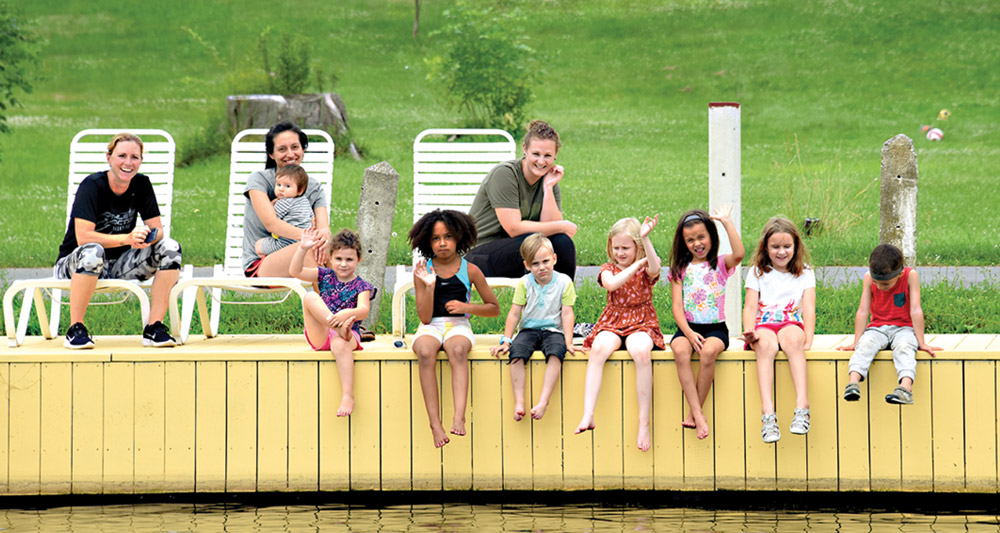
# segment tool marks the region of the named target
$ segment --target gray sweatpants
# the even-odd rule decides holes
[[[849,361],[849,371],[858,373],[862,376],[862,380],[866,379],[869,368],[877,353],[887,347],[891,347],[895,367],[900,381],[905,377],[915,380],[916,361],[915,356],[918,345],[913,328],[906,326],[885,325],[883,326],[867,328],[861,336]]]
[[[169,238],[165,238],[148,247],[140,249],[130,248],[115,260],[106,260],[104,248],[97,243],[90,243],[79,246],[71,253],[59,259],[54,268],[54,276],[61,279],[69,279],[76,273],[97,276],[101,279],[123,279],[146,280],[154,276],[158,270],[180,270],[182,265],[181,248],[178,242]]]

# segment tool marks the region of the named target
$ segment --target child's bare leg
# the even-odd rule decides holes
[[[855,371],[850,371],[849,374],[849,383],[860,383],[862,379],[862,377],[860,373]],[[912,379],[911,382],[912,384]]]
[[[634,362],[636,369],[636,387],[639,411],[638,420],[637,447],[642,451],[648,451],[651,447],[651,427],[650,423],[652,392],[652,374],[651,353],[653,342],[649,335],[643,332],[630,334],[626,341],[627,350]],[[706,424],[705,429],[705,437],[708,431]],[[704,438],[700,433],[698,438]]]
[[[525,406],[525,393],[524,389],[525,381],[525,361],[520,358],[516,358],[511,361],[510,367],[510,371],[513,393],[515,402],[514,411],[514,420],[518,421],[522,420],[526,413]]]
[[[805,334],[803,330],[796,326],[789,326],[781,329],[776,336],[787,357],[794,387],[796,392],[796,408],[809,408],[807,384],[807,365],[804,347]]]
[[[353,381],[353,371],[354,367],[353,350],[356,345],[354,339],[346,340],[338,336],[331,339],[331,351],[335,358],[337,364],[339,376],[342,388],[342,396],[341,403],[337,411],[337,416],[348,416],[352,414],[354,406]]]
[[[305,332],[312,344],[318,347],[323,344],[328,335],[329,328],[327,318],[332,314],[320,296],[314,292],[309,292],[303,300],[303,313]]]
[[[423,336],[416,339],[413,344],[413,350],[418,358],[418,370],[420,383],[434,441],[436,447],[440,447],[450,442],[444,429],[439,412],[440,408],[439,404],[436,365],[437,355],[441,345],[435,338],[428,336]]]
[[[699,372],[697,378],[697,385],[699,400],[703,407],[713,384],[716,367],[716,361],[719,355],[725,348],[724,342],[716,338],[709,338],[705,340],[702,351],[699,355]]]
[[[899,380],[899,385],[907,390],[912,392],[913,379],[907,376],[905,376]]]
[[[613,351],[617,350],[621,345],[621,340],[619,336],[609,331],[601,331],[595,338],[589,353],[585,382],[584,413],[575,431],[576,434],[595,428],[594,415],[596,408],[596,402],[599,395],[603,377],[603,366]]]
[[[353,317],[349,317],[335,330],[342,340],[351,341],[352,348],[355,346],[354,341],[354,337],[352,331],[352,326],[355,320]]]
[[[670,346],[673,352],[679,381],[689,406],[689,414],[682,422],[682,426],[689,428],[697,428],[698,425],[696,421],[699,417],[704,423],[704,417],[698,397],[697,385],[691,362],[693,350],[689,341],[684,337],[679,337],[671,341]],[[705,430],[707,435],[707,424],[702,424]]]
[[[557,357],[553,355],[547,357],[546,369],[543,384],[543,388],[539,400],[531,410],[531,417],[537,420],[541,420],[546,412],[550,399],[561,371],[561,360]]]
[[[452,377],[452,386],[454,405],[454,412],[453,423],[450,433],[461,436],[466,435],[465,424],[465,416],[469,385],[469,371],[468,354],[472,347],[471,342],[466,338],[459,335],[445,341],[444,348],[449,361]]]
[[[775,356],[778,350],[777,338],[773,331],[764,328],[760,328],[756,330],[758,341],[754,348],[756,353],[758,382],[762,414],[771,414],[775,412],[773,399],[774,367]]]

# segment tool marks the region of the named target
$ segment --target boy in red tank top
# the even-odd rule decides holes
[[[917,271],[904,265],[902,252],[894,245],[882,244],[873,249],[869,262],[869,273],[865,274],[860,304],[856,315],[854,343],[836,349],[854,352],[849,361],[849,382],[845,388],[843,396],[846,401],[857,401],[861,397],[859,383],[866,378],[870,365],[878,352],[891,347],[899,384],[884,400],[891,404],[913,404],[912,386],[915,376],[917,350],[924,350],[933,357],[934,351],[940,348],[927,345],[924,336],[924,318],[920,302],[920,287]]]

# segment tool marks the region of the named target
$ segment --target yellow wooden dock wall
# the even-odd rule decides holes
[[[471,385],[466,437],[454,437],[442,450],[433,447],[412,353],[391,348],[389,338],[380,338],[357,354],[355,415],[345,419],[334,416],[341,395],[336,366],[329,354],[307,351],[301,336],[253,336],[198,339],[173,349],[142,349],[137,337],[99,337],[97,349],[85,353],[63,350],[59,340],[30,339],[22,348],[0,348],[0,494],[400,490],[587,490],[592,489],[997,492],[997,362],[1000,340],[995,335],[941,335],[929,341],[948,349],[933,360],[921,353],[918,364],[914,406],[890,406],[881,399],[896,382],[890,354],[884,352],[876,359],[859,403],[841,400],[849,353],[831,350],[847,336],[818,336],[807,366],[813,428],[805,438],[788,433],[794,397],[786,360],[778,356],[775,389],[782,439],[774,446],[760,440],[760,406],[752,352],[726,351],[717,363],[716,383],[705,407],[712,435],[701,442],[679,424],[685,412],[671,352],[654,352],[653,450],[645,454],[636,449],[634,366],[623,351],[606,365],[595,431],[576,436],[572,432],[581,415],[585,357],[567,358],[559,385],[544,420],[514,422],[508,367],[487,354],[496,337],[483,337],[471,357]],[[452,412],[449,365],[442,358],[438,370],[446,428]],[[528,380],[533,398],[540,392],[544,361],[532,359]]]

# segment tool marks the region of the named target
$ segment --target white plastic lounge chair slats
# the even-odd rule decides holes
[[[263,169],[267,158],[264,140],[267,129],[248,129],[237,134],[232,142],[224,257],[223,264],[216,264],[211,278],[194,278],[176,286],[171,292],[170,309],[172,335],[183,344],[189,335],[192,312],[185,312],[182,317],[178,315],[176,295],[189,287],[204,288],[196,292],[196,301],[203,332],[207,338],[218,334],[222,304],[264,304],[281,302],[293,291],[302,299],[309,284],[291,277],[257,278],[245,278],[242,261],[243,243],[243,223],[247,200],[244,194],[248,178],[252,173]],[[329,134],[321,130],[305,129],[310,143],[303,157],[302,166],[311,177],[320,181],[327,199],[331,199],[334,155],[334,143]],[[223,300],[223,289],[251,295],[284,293],[284,299],[265,301]],[[203,290],[210,290],[212,303],[210,310]],[[277,287],[272,289],[262,287]]]
[[[419,133],[414,142],[414,198],[413,202],[414,222],[427,213],[437,209],[451,209],[468,213],[482,180],[498,163],[516,159],[516,143],[507,131],[492,129],[429,129]],[[393,335],[401,341],[405,333],[405,294],[413,288],[412,273],[401,265],[397,267],[392,306],[392,319]],[[513,278],[487,278],[489,285],[514,287],[517,280]]]

